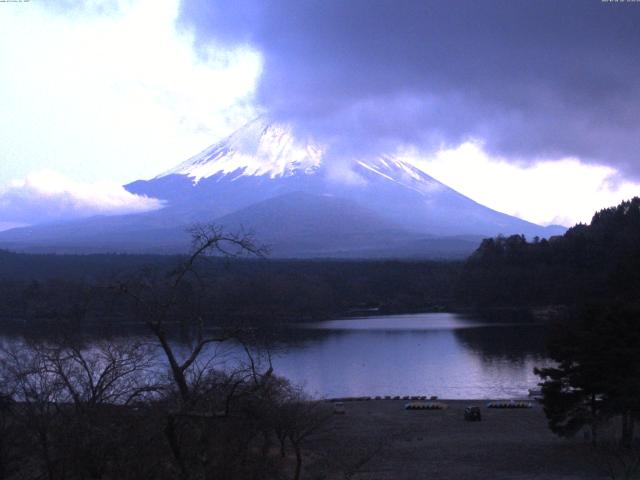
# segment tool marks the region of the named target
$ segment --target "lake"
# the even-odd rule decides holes
[[[424,313],[420,314],[378,316],[299,324],[278,331],[273,342],[272,362],[276,373],[303,387],[307,392],[315,397],[436,395],[441,398],[458,399],[520,398],[527,396],[529,388],[534,388],[539,380],[533,373],[533,367],[550,364],[544,355],[545,325],[517,322],[491,322],[473,316],[450,313]],[[222,364],[234,361],[241,353],[237,346],[226,343],[206,351],[207,355],[217,354]],[[19,341],[15,336],[3,338],[0,334],[0,344]],[[129,336],[148,338],[138,332]]]
[[[311,394],[322,397],[408,395],[436,395],[442,398],[460,399],[479,398],[514,398],[526,396],[529,388],[534,388],[539,380],[533,373],[533,367],[550,364],[544,355],[545,326],[540,324],[504,323],[493,323],[454,313],[427,313],[423,314],[398,315],[327,321],[299,326],[288,332],[287,338],[281,341],[273,360],[276,372],[303,386]]]

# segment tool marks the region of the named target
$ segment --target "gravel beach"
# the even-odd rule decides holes
[[[603,478],[600,462],[589,443],[582,436],[569,440],[560,438],[549,431],[542,407],[534,401],[532,409],[490,409],[486,407],[488,401],[469,400],[442,401],[449,407],[445,410],[417,411],[404,410],[404,400],[345,401],[345,415],[333,415],[326,431],[309,446],[305,478],[344,478],[382,480],[398,479],[517,480],[568,480]],[[463,419],[465,406],[480,406],[482,415],[482,422],[468,422]]]

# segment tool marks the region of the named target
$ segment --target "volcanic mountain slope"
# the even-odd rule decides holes
[[[427,257],[463,256],[473,251],[481,237],[502,234],[523,233],[528,236],[547,236],[563,232],[563,227],[542,227],[484,207],[432,178],[411,164],[388,156],[344,161],[328,160],[322,148],[312,142],[298,142],[288,128],[258,119],[173,169],[150,180],[140,180],[125,186],[130,192],[164,200],[167,206],[157,211],[116,217],[96,217],[64,224],[36,226],[0,232],[0,246],[21,250],[60,251],[177,252],[188,248],[187,226],[196,222],[215,222],[230,230],[253,230],[258,242],[270,244],[274,256],[319,257],[331,256],[352,257],[418,256]]]

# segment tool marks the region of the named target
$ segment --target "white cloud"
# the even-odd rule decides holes
[[[28,226],[28,224],[12,222],[0,222],[0,232],[3,231],[11,229],[16,228],[27,226]]]
[[[569,158],[552,161],[541,161],[530,166],[521,166],[488,155],[479,142],[467,142],[455,148],[442,149],[434,155],[428,156],[421,155],[418,151],[409,149],[400,152],[399,156],[411,161],[435,178],[476,201],[493,209],[543,225],[558,224],[569,226],[579,222],[588,223],[597,210],[618,204],[623,200],[640,195],[640,184],[620,180],[618,172],[611,167],[585,164],[574,158]]]
[[[22,178],[32,171],[45,167],[85,181],[108,180],[120,183],[152,176],[171,167],[254,117],[253,94],[263,65],[260,53],[247,47],[224,49],[214,45],[196,48],[193,33],[177,28],[180,0],[79,0],[70,3],[76,8],[64,12],[38,1],[3,4],[0,10],[0,100],[1,109],[0,124],[3,140],[0,146],[0,186],[15,178]]]
[[[113,215],[142,212],[160,208],[164,205],[160,200],[130,193],[118,184],[110,182],[80,183],[50,171],[43,171],[29,175],[25,180],[11,182],[10,186],[0,189],[0,230],[31,224],[60,220],[66,220],[97,215]]]
[[[176,26],[181,0],[63,0],[59,3],[48,2],[3,3],[0,12],[0,132],[0,228],[61,217],[60,208],[72,208],[77,215],[155,208],[149,201],[130,195],[118,185],[132,180],[151,177],[169,169],[257,115],[253,96],[264,64],[260,53],[246,45],[231,49],[213,44],[197,47],[193,33]],[[571,224],[590,219],[594,211],[640,193],[640,184],[617,180],[619,175],[613,168],[583,164],[577,159],[550,159],[525,168],[486,154],[479,143],[469,142],[426,157],[413,150],[404,152],[429,174],[482,204],[535,222]],[[48,174],[46,181],[29,174],[45,168],[60,172],[64,177]],[[362,181],[344,174],[338,165],[334,174],[347,181]],[[26,178],[22,184],[5,187],[11,178]],[[74,9],[65,11],[52,5],[73,5]],[[75,183],[63,178],[71,177],[86,183]],[[9,216],[8,206],[19,210]],[[55,193],[45,193],[56,184]]]

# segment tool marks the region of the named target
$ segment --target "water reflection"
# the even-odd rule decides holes
[[[511,398],[524,396],[538,381],[533,372],[533,368],[547,363],[543,355],[545,327],[539,325],[501,322],[497,324],[467,316],[437,313],[432,314],[404,315],[328,321],[290,330],[281,341],[274,362],[277,371],[296,382],[304,384],[308,391],[320,396],[401,395],[437,395],[443,398]]]
[[[399,330],[403,331],[444,330],[454,330],[464,328],[472,328],[495,324],[490,322],[483,321],[473,317],[450,313],[429,313],[427,314],[412,314],[351,318],[304,324],[298,327],[319,330],[365,330],[370,331],[377,330],[392,331]]]
[[[542,324],[508,325],[486,325],[482,328],[457,329],[453,332],[457,340],[466,348],[474,351],[488,361],[497,357],[509,359],[516,362],[527,356],[541,356],[544,350],[547,328]]]
[[[385,316],[330,321],[296,326],[271,332],[273,337],[273,364],[276,373],[304,386],[309,393],[319,397],[395,395],[436,395],[442,398],[513,398],[525,396],[528,389],[534,387],[538,381],[533,372],[533,367],[548,364],[543,355],[545,328],[540,325],[504,322],[492,323],[483,318],[446,313]],[[241,358],[243,354],[239,346],[229,343],[210,348],[206,353],[209,357],[216,355],[220,365]],[[14,337],[4,336],[4,342],[19,341]],[[144,337],[144,333],[136,332],[133,336]]]

